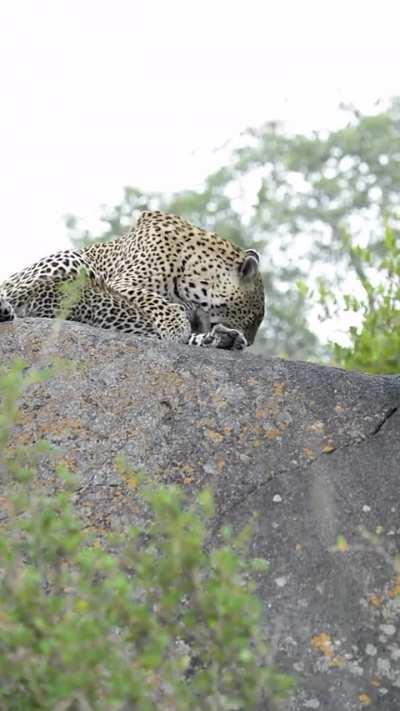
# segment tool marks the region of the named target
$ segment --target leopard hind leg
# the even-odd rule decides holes
[[[0,321],[11,320],[16,317],[46,317],[53,318],[57,316],[62,302],[62,284],[74,281],[82,275],[91,282],[95,282],[101,279],[92,266],[78,250],[66,250],[45,258],[20,272],[12,275],[0,287]]]

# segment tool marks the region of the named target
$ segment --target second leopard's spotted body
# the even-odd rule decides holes
[[[17,316],[56,317],[60,307],[60,283],[73,280],[83,271],[87,277],[78,301],[71,309],[66,318],[99,327],[198,345],[240,349],[252,343],[264,314],[264,290],[258,267],[258,254],[252,250],[243,250],[215,234],[193,226],[182,218],[157,212],[144,212],[136,224],[126,235],[105,243],[96,243],[82,250],[67,250],[43,259],[19,273],[13,275],[0,286],[0,321],[9,321]]]

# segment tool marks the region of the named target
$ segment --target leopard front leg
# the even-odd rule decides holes
[[[154,335],[163,340],[169,340],[198,346],[211,347],[234,350],[241,350],[248,346],[247,340],[238,330],[229,328],[220,323],[211,328],[209,314],[200,307],[171,303],[156,293],[145,290],[127,280],[114,280],[109,287],[116,298],[122,298],[118,311],[125,314],[127,308],[131,310],[128,318],[124,315],[121,322],[112,327],[125,331],[140,334]],[[100,322],[100,326],[109,327]]]
[[[82,294],[79,302],[71,311],[67,318],[106,329],[132,334],[157,337],[159,339],[187,343],[191,333],[191,326],[189,316],[183,306],[169,302],[162,297],[144,289],[131,287],[128,293],[122,293],[106,283],[101,286],[92,285],[86,288]]]
[[[129,331],[140,334],[144,333],[157,336],[163,340],[170,340],[198,346],[211,347],[234,350],[241,350],[248,346],[247,340],[238,330],[229,328],[220,323],[211,328],[210,315],[203,308],[190,304],[184,305],[170,302],[157,294],[145,290],[125,279],[111,281],[111,288],[114,294],[123,297],[125,305],[128,304],[140,314],[141,321],[136,318],[135,328]],[[126,330],[119,325],[119,330]]]

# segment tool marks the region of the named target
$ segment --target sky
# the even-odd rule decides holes
[[[247,128],[269,120],[284,119],[290,129],[308,130],[334,127],[341,121],[338,104],[350,100],[366,111],[379,99],[383,101],[400,92],[400,44],[398,40],[400,5],[397,0],[333,0],[213,1],[149,0],[3,0],[0,4],[0,188],[2,225],[1,236],[0,279],[45,255],[69,246],[63,220],[64,214],[77,214],[90,226],[98,219],[100,205],[118,203],[125,185],[168,191],[196,186],[215,164],[215,149]]]

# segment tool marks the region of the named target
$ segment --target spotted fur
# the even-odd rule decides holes
[[[67,315],[68,319],[108,329],[205,346],[240,349],[252,343],[264,314],[264,290],[258,267],[259,259],[255,250],[243,250],[215,234],[193,226],[182,218],[157,212],[144,212],[136,224],[126,235],[105,243],[96,243],[82,250],[66,250],[43,259],[6,280],[0,287],[0,321],[9,321],[17,316],[56,317],[61,305],[60,284],[74,280],[83,272],[86,276],[79,298]]]

